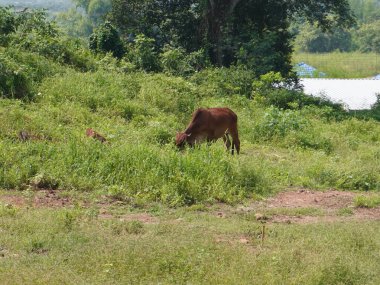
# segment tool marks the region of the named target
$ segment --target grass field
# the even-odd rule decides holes
[[[293,56],[293,63],[304,62],[316,68],[320,72],[326,73],[328,78],[365,78],[372,77],[380,73],[380,54],[372,53],[368,53],[366,54],[354,52],[348,53],[338,53],[315,54],[307,53],[295,53]]]
[[[3,170],[0,176],[0,187],[6,189],[27,189],[31,187],[89,191],[127,199],[137,203],[159,201],[172,206],[188,205],[210,201],[236,202],[246,198],[269,194],[274,190],[294,185],[315,188],[333,188],[356,190],[380,190],[380,165],[379,161],[380,125],[377,121],[351,118],[337,120],[330,118],[332,109],[311,107],[298,110],[281,110],[274,107],[265,107],[254,101],[238,95],[218,96],[208,82],[198,85],[179,78],[160,75],[107,73],[103,72],[89,73],[68,72],[67,74],[47,79],[39,86],[39,93],[34,102],[27,103],[12,99],[1,99],[0,104],[0,164]],[[199,106],[228,106],[238,114],[242,151],[239,157],[234,157],[225,152],[222,142],[180,152],[174,146],[175,131],[183,130],[188,122],[194,109]],[[90,126],[107,138],[109,143],[103,144],[85,136],[85,132]],[[23,130],[31,134],[33,138],[25,143],[18,138],[18,133]]]
[[[1,284],[379,284],[380,257],[378,253],[380,248],[380,228],[378,210],[375,219],[356,219],[359,209],[351,208],[352,202],[341,204],[345,198],[336,192],[326,193],[324,202],[293,209],[290,205],[265,206],[257,202],[243,206],[210,205],[175,209],[169,209],[158,204],[143,208],[134,208],[129,204],[114,200],[94,200],[67,193],[50,194],[34,192],[27,194],[1,191],[0,200],[8,202],[0,204],[0,272]],[[290,204],[298,197],[317,199],[311,193],[295,192]],[[57,201],[66,201],[67,205],[58,207]],[[266,218],[265,225],[258,218],[258,214]],[[337,207],[330,208],[333,201],[338,203]],[[275,217],[283,219],[276,222]],[[319,199],[323,196],[315,194]],[[263,224],[265,228],[263,238]]]
[[[285,110],[265,103],[265,94],[281,102],[288,93],[265,89],[265,83],[255,81],[255,86],[263,87],[251,95],[252,82],[243,70],[205,70],[188,79],[160,74],[137,72],[127,73],[105,70],[82,72],[63,67],[57,76],[47,76],[36,83],[28,101],[11,98],[0,98],[0,229],[0,284],[379,284],[379,257],[380,123],[372,119],[362,120],[335,110],[332,105],[302,105],[303,101],[293,101]],[[185,129],[195,108],[227,106],[237,113],[242,154],[233,156],[227,153],[221,141],[179,151],[174,144],[175,132]],[[300,190],[290,201],[296,201],[311,189],[323,191],[334,189],[356,194],[352,196],[328,192],[326,197],[312,196],[312,203],[290,206],[284,203],[268,205],[265,199],[290,188]],[[86,136],[89,126],[108,139],[105,144]],[[338,201],[351,201],[331,208],[330,201],[336,196]],[[264,239],[262,234],[264,221],[266,226]],[[26,140],[19,132],[28,133]]]
[[[380,284],[380,128],[379,101],[369,111],[347,113],[343,107],[325,99],[305,95],[291,79],[273,71],[260,76],[241,64],[227,68],[210,67],[202,51],[186,55],[176,49],[158,55],[148,39],[128,44],[128,55],[119,61],[110,54],[93,53],[76,39],[65,38],[40,14],[27,13],[13,16],[6,10],[1,10],[6,19],[0,23],[5,33],[0,40],[0,284],[284,284],[347,285]],[[176,133],[185,129],[194,111],[200,107],[229,107],[237,114],[241,153],[232,157],[221,141],[178,150],[174,140]],[[295,62],[302,60],[333,77],[367,77],[379,73],[379,63],[374,55],[339,54],[297,58]],[[89,127],[105,137],[101,140],[86,135]],[[99,29],[98,45],[108,33]]]

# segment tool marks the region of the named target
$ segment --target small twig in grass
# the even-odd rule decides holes
[[[265,234],[265,223],[263,223],[262,226],[261,241],[262,248],[264,246]]]

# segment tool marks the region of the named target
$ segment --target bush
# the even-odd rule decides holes
[[[298,132],[286,140],[286,144],[289,146],[294,146],[306,149],[311,149],[324,151],[327,154],[331,154],[333,150],[333,145],[330,139],[324,137],[319,134],[315,134],[309,127],[306,131],[305,128],[302,132]]]
[[[272,105],[282,109],[300,109],[306,106],[331,107],[335,111],[337,116],[341,113],[345,112],[342,105],[332,102],[326,98],[320,97],[315,97],[304,94],[300,89],[299,85],[289,80],[284,79],[279,73],[270,72],[261,76],[259,80],[255,80],[252,85],[252,96],[256,102],[269,106]]]
[[[203,70],[193,75],[189,80],[199,86],[200,92],[209,96],[224,96],[241,95],[250,98],[252,91],[252,82],[255,78],[255,74],[250,70],[242,66],[233,66],[229,68],[211,68]]]
[[[25,38],[17,35],[13,36],[12,44],[19,49],[36,53],[62,64],[68,65],[83,71],[93,70],[95,66],[93,57],[82,48],[80,43],[77,41],[60,37],[50,37],[33,33],[29,33]]]
[[[160,55],[161,64],[163,68],[163,71],[172,75],[183,76],[187,76],[199,71],[207,66],[208,62],[203,50],[201,50],[187,54],[185,50],[181,48],[176,48],[166,45]]]
[[[11,98],[26,98],[31,97],[32,81],[29,77],[27,73],[26,67],[18,64],[13,60],[4,54],[0,54],[0,93],[2,97]]]
[[[129,49],[127,56],[128,60],[134,64],[138,68],[142,70],[149,71],[160,71],[161,69],[158,53],[155,49],[155,43],[154,45],[155,39],[149,38],[142,34],[140,34],[135,37],[134,43],[130,44]]]
[[[38,11],[16,13],[6,8],[1,8],[0,13],[1,18],[0,27],[4,34],[0,40],[0,44],[10,49],[15,49],[22,51],[32,52],[53,60],[61,64],[69,65],[84,71],[90,70],[94,69],[94,60],[90,53],[83,48],[82,43],[78,40],[63,38],[54,22],[47,18],[47,14],[43,11]]]
[[[35,91],[36,84],[46,77],[63,71],[62,67],[38,55],[20,51],[16,49],[8,48],[5,50],[0,49],[0,93],[2,97],[8,98],[27,99],[31,99]]]
[[[14,32],[16,27],[16,20],[15,15],[11,12],[9,8],[3,7],[0,6],[0,45],[4,45],[7,44],[8,40],[8,35]]]
[[[115,57],[120,58],[124,55],[125,51],[119,35],[117,31],[114,27],[110,22],[106,22],[99,26],[90,37],[89,42],[89,46],[91,50],[97,53],[104,53],[111,52]]]
[[[191,68],[187,63],[185,59],[186,55],[185,54],[185,50],[181,48],[176,48],[168,46],[165,46],[163,51],[160,55],[160,58],[164,73],[165,72],[174,75],[184,75],[191,72]]]
[[[237,62],[239,65],[243,65],[247,67],[247,69],[251,70],[258,75],[262,75],[274,70],[278,71],[285,77],[293,78],[291,70],[291,59],[290,57],[292,49],[289,43],[291,37],[289,32],[281,28],[276,31],[252,32],[246,36],[250,38],[249,42],[242,43],[240,49],[236,52]]]
[[[287,110],[283,111],[275,107],[269,107],[266,111],[262,120],[254,129],[254,135],[255,139],[260,140],[270,140],[274,138],[284,137],[291,132],[300,131],[304,129],[308,125],[308,121],[303,118],[298,111]]]
[[[112,53],[107,53],[106,55],[98,59],[96,63],[98,69],[108,71],[110,72],[125,73],[131,72],[136,70],[136,66],[133,63],[129,62],[127,58],[118,59],[113,56]]]
[[[379,33],[380,27],[380,20],[367,24],[363,24],[360,28],[356,33],[355,36],[355,41],[358,46],[360,51],[363,52],[373,52],[380,53],[380,37]]]
[[[321,29],[314,25],[306,24],[300,31],[296,38],[295,45],[297,50],[302,52],[319,53],[332,52],[337,50],[343,52],[347,52],[351,50],[353,45],[350,31],[340,28],[336,28],[329,32],[323,32]]]

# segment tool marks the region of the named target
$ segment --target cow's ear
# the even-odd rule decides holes
[[[189,137],[191,136],[191,133],[186,135]]]

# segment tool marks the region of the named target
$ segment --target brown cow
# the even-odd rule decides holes
[[[237,121],[237,116],[233,111],[228,108],[200,108],[193,113],[192,119],[185,131],[176,135],[176,144],[179,148],[183,148],[186,143],[192,146],[196,143],[199,143],[205,140],[212,142],[222,137],[228,150],[230,149],[231,143],[228,134],[231,134],[232,138],[232,149],[231,153],[234,154],[234,148],[235,146],[238,155],[240,151],[240,141],[238,136]]]

